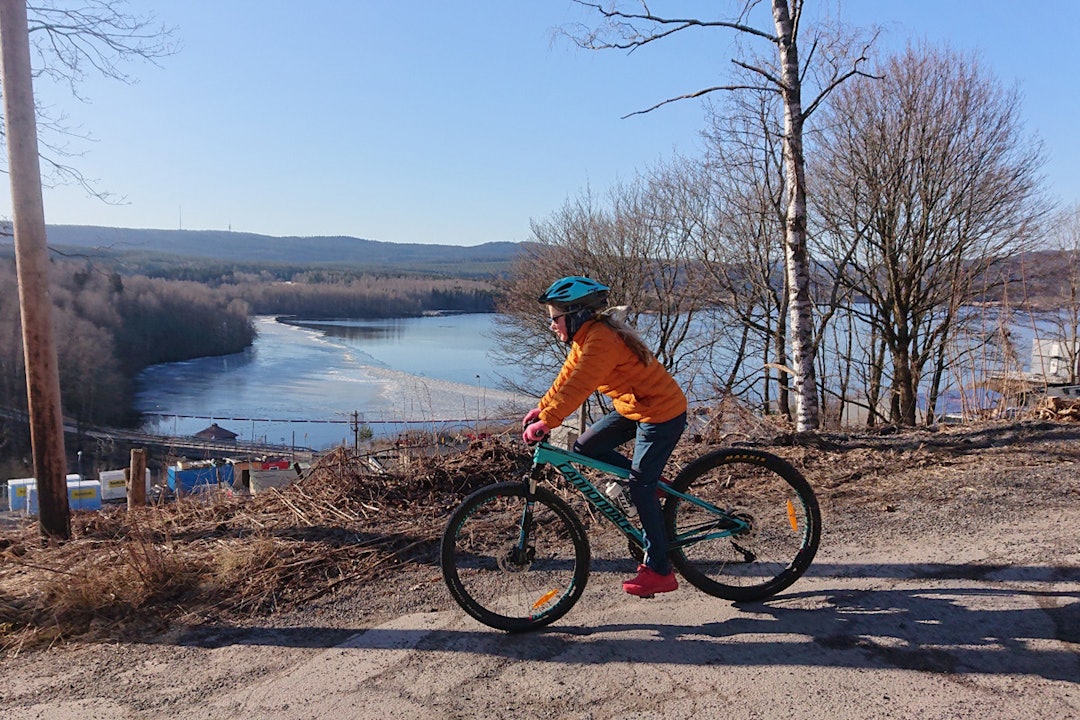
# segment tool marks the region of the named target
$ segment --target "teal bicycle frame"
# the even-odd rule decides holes
[[[533,457],[533,467],[529,477],[528,498],[532,497],[545,465],[551,465],[580,492],[590,504],[624,533],[630,541],[640,548],[644,548],[644,537],[641,529],[633,524],[622,510],[577,470],[576,465],[582,465],[624,480],[629,479],[629,469],[616,466],[541,442],[535,446]],[[674,490],[669,484],[661,481],[658,486],[665,494],[693,504],[707,511],[716,517],[715,521],[704,523],[668,539],[669,550],[689,546],[704,540],[728,537],[750,530],[750,525],[744,520],[697,497]],[[526,507],[525,514],[531,514],[531,501]],[[528,525],[527,519],[522,525],[523,534]]]

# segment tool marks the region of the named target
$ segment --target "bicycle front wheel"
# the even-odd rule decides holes
[[[710,453],[690,463],[673,482],[674,489],[705,501],[703,506],[673,495],[665,506],[665,520],[671,539],[671,560],[687,581],[708,594],[734,601],[752,601],[768,597],[790,586],[808,569],[820,542],[821,522],[818,501],[806,480],[789,462],[769,453],[753,449],[729,448]],[[738,519],[738,527],[728,517]]]
[[[441,547],[441,563],[443,576],[454,599],[472,617],[489,626],[511,632],[529,631],[546,625],[564,616],[582,595],[589,573],[590,551],[585,528],[569,505],[545,488],[537,487],[533,500],[527,502],[525,485],[521,482],[496,484],[481,489],[468,496],[452,515],[443,536]]]

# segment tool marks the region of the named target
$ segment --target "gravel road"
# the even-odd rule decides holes
[[[822,499],[825,530],[821,549],[808,575],[770,602],[736,607],[690,588],[646,601],[622,594],[618,581],[634,568],[603,535],[595,539],[593,573],[580,603],[546,632],[512,636],[488,629],[455,608],[432,565],[409,568],[389,582],[245,626],[181,628],[141,643],[73,643],[0,660],[0,717],[9,720],[258,718],[264,720],[395,718],[613,718],[836,719],[913,718],[1080,719],[1080,464],[1076,464],[1075,437],[1058,436],[1052,445],[1025,445],[1026,460],[991,452],[903,450],[909,481],[871,493],[852,490],[853,472],[816,472],[813,458],[803,457]]]

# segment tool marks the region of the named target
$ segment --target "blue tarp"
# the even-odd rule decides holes
[[[233,467],[230,463],[221,466],[211,467],[204,467],[179,470],[175,467],[169,467],[167,471],[167,479],[168,487],[174,491],[191,492],[195,487],[221,484],[232,485],[234,477]]]

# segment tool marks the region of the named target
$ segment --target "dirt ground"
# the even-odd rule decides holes
[[[189,612],[135,634],[112,622],[45,646],[11,647],[0,661],[0,717],[7,719],[128,718],[452,718],[983,718],[1080,717],[1080,423],[1022,422],[889,434],[825,435],[799,441],[779,436],[754,441],[799,466],[815,488],[823,510],[823,544],[807,576],[769,602],[737,606],[705,595],[689,586],[649,601],[622,594],[618,582],[634,570],[621,541],[604,528],[593,533],[593,571],[582,599],[566,617],[544,632],[510,636],[479,625],[457,609],[444,587],[425,532],[397,530],[413,539],[412,551],[374,575],[359,575],[303,602],[282,603],[277,612]],[[429,505],[414,495],[401,504],[425,508],[416,522],[436,529],[449,512],[445,497],[428,494]],[[686,460],[704,448],[688,437],[681,452]],[[462,487],[451,471],[443,481]]]

